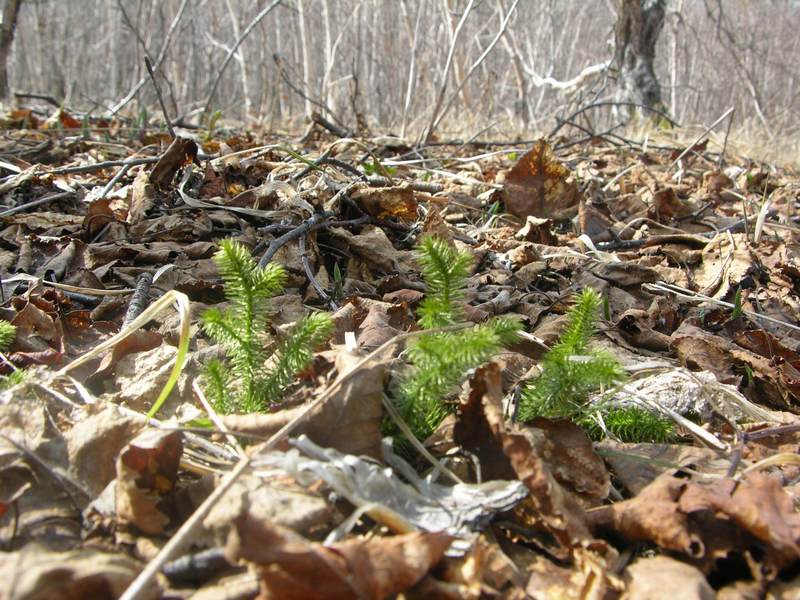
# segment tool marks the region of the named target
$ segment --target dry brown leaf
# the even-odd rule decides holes
[[[349,378],[334,395],[323,404],[308,410],[304,405],[268,414],[230,415],[222,417],[223,421],[231,430],[265,436],[275,432],[300,415],[308,413],[293,431],[293,435],[305,434],[320,446],[334,448],[343,453],[370,456],[376,458],[381,458],[381,438],[380,425],[382,417],[382,400],[386,363],[370,361]],[[338,374],[345,373],[361,360],[361,356],[340,350],[335,359]]]
[[[617,330],[627,342],[634,346],[652,351],[668,351],[670,344],[670,336],[655,330],[653,320],[649,312],[639,309],[629,309],[622,314],[616,324]]]
[[[446,242],[451,246],[454,246],[452,227],[445,222],[437,206],[433,204],[429,204],[428,210],[423,221],[422,228],[422,235],[432,235]]]
[[[470,381],[470,393],[465,406],[461,406],[454,433],[455,440],[479,456],[485,479],[520,479],[530,491],[530,504],[518,506],[517,513],[523,514],[527,525],[543,529],[549,542],[542,538],[538,540],[555,556],[562,559],[568,558],[574,548],[594,541],[587,525],[586,515],[577,501],[555,478],[539,453],[535,436],[529,431],[514,424],[506,424],[502,412],[502,377],[498,366],[494,362],[478,369]]]
[[[691,214],[694,209],[690,204],[679,199],[673,187],[667,187],[657,190],[653,195],[652,201],[649,213],[651,218],[661,223],[668,223],[675,218]]]
[[[783,490],[777,478],[756,472],[750,474],[736,485],[726,486],[723,479],[712,480],[707,495],[711,498],[710,505],[716,510],[722,513],[765,545],[767,554],[771,557],[773,563],[780,568],[800,559],[800,515],[796,511],[792,497]]]
[[[165,188],[170,185],[176,173],[180,167],[185,165],[194,161],[197,155],[198,148],[196,144],[192,139],[177,137],[172,142],[156,164],[154,166],[149,175],[150,182],[159,188]]]
[[[135,225],[143,221],[148,213],[155,204],[155,191],[148,174],[143,168],[137,174],[131,187],[131,197],[128,210],[127,221],[129,225]]]
[[[579,194],[575,185],[567,182],[570,170],[555,159],[548,143],[544,140],[539,140],[529,152],[522,156],[508,174],[503,189],[506,208],[512,214],[523,220],[530,215],[540,217],[556,219],[568,218],[576,214],[579,198]]]
[[[679,445],[642,443],[638,444],[628,444],[605,440],[597,445],[606,462],[610,465],[615,477],[632,496],[638,494],[648,485],[667,470],[689,468],[711,475],[725,475],[730,464],[730,460],[707,448]]]
[[[613,220],[596,208],[591,202],[582,200],[579,205],[578,220],[578,230],[580,234],[586,235],[594,242],[605,242],[613,240],[616,233]],[[540,242],[543,243],[551,243],[549,242]]]
[[[733,339],[739,345],[755,353],[768,359],[778,376],[778,380],[789,393],[793,395],[796,402],[800,400],[800,355],[782,344],[765,330],[750,330],[736,333]]]
[[[157,332],[139,329],[135,331],[124,339],[115,345],[111,352],[104,356],[94,373],[94,376],[101,377],[112,373],[118,362],[128,355],[152,350],[160,346],[162,342],[162,336]]]
[[[338,228],[331,228],[330,232],[335,237],[344,241],[352,253],[367,263],[374,271],[382,273],[392,273],[398,271],[408,272],[411,266],[409,259],[411,253],[396,250],[384,231],[380,227],[370,226],[365,226],[360,234],[354,234],[344,229]]]
[[[165,500],[174,490],[183,448],[180,432],[148,429],[141,433],[123,449],[117,460],[116,501],[116,510],[118,523],[132,525],[146,534],[155,535],[163,533],[172,518],[163,511],[167,510]]]
[[[95,495],[99,494],[116,475],[116,461],[121,450],[135,437],[142,427],[142,420],[124,413],[116,406],[103,403],[86,406],[87,416],[75,424],[65,435],[70,473],[81,482]]]
[[[621,600],[637,600],[641,599],[656,600],[714,600],[717,596],[701,571],[690,565],[665,556],[656,556],[647,558],[640,558],[626,569],[624,575],[626,583],[625,593],[621,596]]]
[[[794,503],[775,478],[755,473],[739,482],[724,477],[696,482],[665,472],[633,498],[594,510],[589,514],[593,524],[600,529],[612,531],[630,541],[650,541],[664,549],[681,553],[693,559],[707,571],[716,567],[715,560],[734,552],[748,555],[764,563],[763,567],[750,566],[772,579],[781,568],[800,559],[800,517],[794,509]]]
[[[557,239],[553,232],[553,221],[549,219],[538,218],[534,216],[528,216],[524,226],[516,233],[516,237],[522,240],[535,243],[547,245],[557,245]]]
[[[359,368],[357,372],[345,382],[337,392],[323,404],[312,411],[296,430],[296,434],[304,433],[319,446],[334,448],[343,453],[370,456],[376,458],[381,458],[381,437],[380,424],[383,416],[382,401],[386,363],[371,360]],[[346,373],[362,360],[361,356],[347,352],[340,352],[336,358],[336,370],[339,375]]]
[[[602,600],[616,595],[622,588],[622,583],[610,573],[604,559],[593,553],[579,548],[575,553],[573,568],[567,568],[557,565],[543,557],[538,558],[529,568],[530,575],[526,588],[528,597],[538,600]]]
[[[124,592],[141,570],[141,565],[122,553],[111,553],[90,549],[80,549],[63,552],[55,552],[40,546],[33,545],[17,552],[6,554],[0,561],[0,577],[5,582],[2,597],[8,600],[88,599],[97,600],[114,600]],[[162,597],[162,592],[155,581],[144,587],[136,597],[142,600],[154,600]]]
[[[385,219],[393,217],[408,223],[414,222],[417,218],[417,204],[413,190],[409,184],[405,183],[397,186],[376,188],[366,187],[355,190],[350,196],[362,210],[371,216],[381,219]]]
[[[686,320],[678,328],[671,336],[671,345],[682,364],[691,369],[696,369],[711,371],[716,376],[718,381],[725,383],[738,383],[739,377],[733,374],[732,369],[734,362],[730,352],[731,343],[718,336],[708,333]]]
[[[587,500],[598,501],[606,498],[610,488],[610,477],[603,461],[594,451],[592,442],[581,428],[568,420],[555,421],[538,416],[526,424],[533,437],[536,453],[547,465],[551,472],[560,483]]]
[[[442,533],[413,533],[383,538],[353,539],[329,546],[310,542],[290,529],[252,518],[246,514],[236,519],[226,546],[226,556],[233,562],[243,559],[260,567],[261,596],[285,600],[321,600],[347,598],[382,599],[412,587],[440,561],[454,538]]]
[[[369,351],[373,350],[403,332],[391,326],[388,311],[393,305],[383,306],[371,304],[368,313],[356,330],[356,338],[358,343],[358,347],[364,350]]]
[[[691,557],[699,558],[705,556],[706,548],[704,542],[699,533],[690,521],[687,515],[678,509],[678,502],[687,485],[687,481],[665,473],[647,486],[634,498],[596,509],[589,513],[589,517],[594,526],[603,529],[609,529],[631,541],[650,541],[664,549],[679,552]]]
[[[245,514],[252,520],[287,527],[301,535],[330,524],[332,520],[332,511],[325,499],[320,494],[303,488],[290,477],[276,477],[266,478],[249,473],[240,477],[213,508],[204,521],[204,526],[210,530],[228,526],[237,518]]]

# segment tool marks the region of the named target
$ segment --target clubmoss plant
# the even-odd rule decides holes
[[[408,345],[407,356],[412,364],[396,395],[396,402],[400,413],[416,437],[424,441],[451,410],[445,399],[453,392],[469,370],[488,360],[505,346],[514,342],[517,338],[520,327],[518,320],[506,317],[496,317],[484,323],[462,330],[422,334]],[[461,252],[436,237],[426,237],[421,240],[418,258],[427,288],[427,293],[418,310],[418,323],[422,329],[429,330],[464,323],[463,292],[469,273],[471,258],[468,252]]]
[[[578,422],[590,438],[596,441],[602,440],[607,432],[620,441],[625,442],[635,442],[666,443],[674,437],[674,430],[672,422],[657,415],[645,409],[633,406],[613,408],[600,411],[605,431],[597,419],[589,415],[582,417]]]
[[[212,340],[222,345],[227,355],[227,364],[214,360],[205,367],[209,394],[219,411],[226,413],[236,411],[249,412],[262,411],[281,398],[281,394],[299,372],[306,368],[313,358],[313,350],[330,337],[332,329],[331,317],[325,313],[314,313],[299,320],[285,339],[278,343],[268,365],[266,350],[269,340],[267,333],[269,300],[283,289],[286,278],[285,270],[279,265],[272,263],[263,268],[259,267],[246,247],[232,240],[223,240],[214,258],[223,280],[226,298],[231,302],[227,309],[211,308],[202,315],[202,327]]]
[[[587,406],[588,397],[598,390],[610,387],[624,379],[624,371],[618,361],[609,353],[588,348],[589,342],[595,331],[596,320],[603,301],[599,293],[588,287],[577,296],[577,301],[569,313],[569,322],[565,332],[543,359],[543,372],[523,389],[518,416],[520,421],[527,421],[537,416],[571,419],[586,429],[590,436],[596,439],[604,434],[592,412],[599,412],[608,432],[623,441],[663,441],[669,438],[672,432],[672,423],[639,407]]]
[[[16,335],[16,327],[9,322],[0,320],[0,351],[6,351],[10,346],[14,340]],[[0,389],[5,389],[21,382],[25,376],[25,371],[22,369],[16,369],[8,375],[0,375]]]

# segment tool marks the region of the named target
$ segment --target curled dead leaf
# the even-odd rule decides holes
[[[310,542],[290,529],[252,518],[246,514],[236,519],[226,547],[226,556],[232,562],[243,559],[260,567],[261,593],[266,597],[275,597],[284,600],[322,600],[346,598],[360,598],[378,600],[404,591],[413,586],[440,561],[453,538],[447,534],[418,532],[391,537],[349,540],[330,546]]]

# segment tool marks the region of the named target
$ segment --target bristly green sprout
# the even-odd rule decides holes
[[[576,303],[569,313],[569,321],[565,332],[549,352],[543,357],[541,374],[523,389],[518,415],[519,420],[526,421],[538,416],[571,419],[586,429],[591,436],[597,437],[603,432],[592,413],[599,411],[608,432],[624,441],[665,441],[672,433],[672,423],[642,408],[603,406],[599,408],[587,405],[589,396],[598,390],[607,389],[624,380],[624,370],[614,356],[606,352],[588,348],[594,332],[599,310],[605,305],[599,293],[588,287],[578,295]]]
[[[228,358],[229,367],[218,361],[212,361],[207,365],[206,376],[210,395],[221,412],[241,411],[245,412],[262,411],[280,399],[280,395],[293,380],[296,374],[306,368],[313,358],[313,350],[329,338],[333,326],[329,314],[314,313],[298,320],[285,339],[278,344],[267,362],[266,348],[270,340],[267,335],[269,299],[281,292],[286,279],[286,273],[280,265],[271,263],[263,268],[259,267],[245,246],[231,240],[223,240],[214,258],[223,280],[226,298],[230,301],[230,306],[223,310],[216,308],[209,309],[202,316],[203,329],[212,340],[222,345]]]
[[[7,321],[0,320],[0,351],[5,351],[10,347],[14,340],[16,335],[16,327]],[[25,370],[21,369],[17,369],[6,375],[0,375],[0,389],[5,389],[21,382],[25,376]]]
[[[457,331],[422,334],[408,346],[407,355],[412,365],[395,396],[399,411],[416,437],[424,441],[452,409],[446,402],[470,370],[489,360],[503,348],[517,341],[520,328],[519,320],[507,317],[496,317],[484,323]],[[423,331],[464,323],[464,291],[473,257],[467,252],[459,251],[439,238],[425,236],[419,244],[418,259],[427,288],[427,293],[417,312],[418,322]]]

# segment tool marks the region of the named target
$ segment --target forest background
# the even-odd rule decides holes
[[[157,104],[142,60],[146,54],[154,63],[172,119],[188,121],[220,111],[221,122],[239,122],[280,131],[297,131],[313,110],[354,132],[360,126],[404,136],[420,135],[437,116],[437,134],[491,139],[529,139],[547,131],[577,107],[615,99],[614,28],[622,1],[610,0],[156,0],[88,2],[84,0],[6,0],[3,33],[11,92],[45,94],[59,103],[98,115],[122,112],[144,118]],[[757,157],[786,164],[799,162],[800,109],[800,2],[785,0],[645,0],[644,4],[663,4],[665,12],[655,48],[654,68],[664,109],[679,125],[709,124],[731,107],[735,108],[732,133]],[[582,116],[594,130],[615,126],[615,108],[602,105]],[[9,17],[16,7],[16,31],[9,41]],[[438,114],[432,115],[446,85]]]

